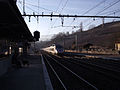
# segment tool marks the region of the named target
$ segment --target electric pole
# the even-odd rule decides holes
[[[104,18],[102,18],[102,27],[104,27]]]
[[[81,21],[80,26],[80,32],[84,31],[83,30],[83,23]]]
[[[23,0],[23,15],[25,15],[25,0]]]
[[[78,43],[77,40],[78,42],[77,37],[77,33],[75,36],[76,48],[76,52],[78,49]]]

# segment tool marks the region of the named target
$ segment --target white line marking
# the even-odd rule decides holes
[[[65,86],[62,81],[58,75],[55,71],[53,67],[52,67],[48,61],[47,62],[57,77],[64,88],[66,90],[67,90]]]
[[[44,62],[42,54],[41,53],[41,57],[43,68],[44,80],[45,80],[46,90],[53,90],[53,89],[49,76]]]

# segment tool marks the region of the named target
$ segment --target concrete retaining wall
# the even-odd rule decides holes
[[[11,63],[11,58],[10,57],[6,57],[4,58],[0,58],[0,76],[6,73],[11,66],[12,66]]]

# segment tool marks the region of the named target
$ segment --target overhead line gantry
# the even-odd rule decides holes
[[[30,14],[25,14],[21,16],[25,16],[32,17],[30,16],[37,17],[66,17],[70,18],[68,17],[79,18],[120,18],[120,16],[96,16],[82,15],[64,15],[58,14],[60,15],[47,14],[42,14],[44,13],[41,14],[37,15],[39,14],[35,15],[33,14],[34,15]]]

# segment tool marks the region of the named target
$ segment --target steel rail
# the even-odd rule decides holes
[[[87,84],[96,90],[98,90],[98,88],[93,85],[81,77],[71,70],[65,66],[54,59],[54,58],[47,54],[47,56],[54,60],[54,61],[63,67],[74,75]]]
[[[82,62],[82,61],[79,61],[80,62],[85,64],[88,64],[86,66],[82,64],[83,67],[93,70],[93,69],[91,69],[92,67],[96,67],[100,69],[107,70],[107,71],[110,71],[115,73],[120,73],[119,71],[113,70],[112,69],[109,69],[105,67],[102,67],[94,64],[90,64],[90,63]],[[113,75],[111,75],[109,73],[106,73],[102,71],[99,71],[94,69],[94,71],[101,73],[107,76],[109,76],[112,77],[118,80],[120,80],[119,77],[113,76]],[[80,63],[77,63],[73,61],[70,61],[70,60],[66,60],[70,62],[80,65]],[[90,67],[88,67],[88,65],[91,65],[92,66],[91,68]],[[74,59],[75,60],[78,61],[77,59]],[[86,66],[87,66],[87,67]]]
[[[75,60],[89,65],[97,67],[103,69],[115,72],[120,73],[120,71],[111,69],[112,68],[107,68],[107,67],[94,64],[87,62],[82,61],[75,59],[73,60]]]
[[[45,56],[43,57],[47,60],[46,61],[56,76],[62,85],[65,90],[67,90],[67,89],[58,75],[54,69]]]

